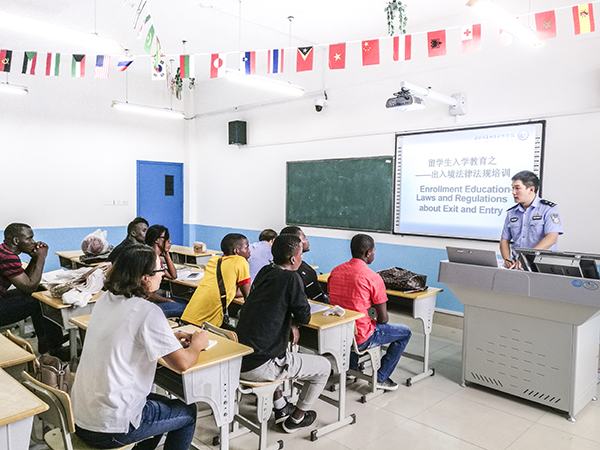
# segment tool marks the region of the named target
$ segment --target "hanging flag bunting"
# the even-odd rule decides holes
[[[514,36],[506,30],[500,29],[499,42],[499,47],[501,48],[506,47],[513,44],[514,40]]]
[[[377,65],[380,63],[379,56],[379,39],[375,39],[373,40],[362,41],[362,56],[363,66],[372,65]]]
[[[402,59],[400,53],[401,48],[400,43],[400,36],[394,36],[393,41],[393,61],[399,61],[400,59],[407,60],[411,60],[411,46],[412,40],[411,35],[404,35],[404,44],[403,48],[404,54]]]
[[[60,57],[60,53],[47,53],[46,60],[46,65],[45,76],[59,76]]]
[[[12,59],[12,50],[7,50],[3,49],[1,50],[0,51],[0,72],[10,72]]]
[[[308,71],[313,71],[313,47],[311,46],[309,47],[299,47],[297,50],[297,60],[296,62],[297,72]]]
[[[273,74],[279,73],[283,73],[283,64],[284,58],[283,60],[284,50],[282,49],[274,49],[268,51],[268,73]]]
[[[25,52],[23,61],[22,74],[26,74],[35,75],[35,70],[37,59],[37,52]]]
[[[475,24],[468,26],[462,26],[462,53],[467,53],[481,50],[481,24]]]
[[[184,79],[185,78],[194,78],[194,55],[180,55],[180,78]]]
[[[226,53],[219,53],[217,54],[212,54],[211,57],[210,78],[217,78],[225,76],[226,70]]]
[[[135,56],[120,56],[117,65],[117,70],[121,72],[123,72],[131,65],[135,58]]]
[[[555,10],[543,12],[535,14],[535,20],[537,33],[537,37],[541,40],[550,39],[556,37],[556,27]]]
[[[337,44],[331,44],[329,47],[329,69],[333,70],[340,69],[344,69],[345,67],[346,47],[346,43],[341,43]]]
[[[155,32],[154,27],[155,26],[151,25],[146,36],[146,37],[144,45],[144,49],[149,56],[151,53],[152,46],[154,41]]]
[[[85,77],[85,54],[73,54],[72,61],[72,66],[71,77]]]
[[[593,5],[590,3],[572,7],[574,26],[576,35],[583,34],[595,31],[595,24],[593,10]]]
[[[110,55],[97,55],[96,59],[95,70],[95,78],[101,78],[106,79],[109,77],[110,59]]]
[[[445,56],[446,54],[446,37],[445,30],[438,30],[438,31],[427,32],[428,52],[428,57]]]
[[[165,80],[167,75],[166,64],[164,54],[158,58],[158,64],[155,66],[154,62],[151,63],[151,76],[153,81],[158,81]]]
[[[160,58],[165,55],[162,55],[160,41],[157,35],[156,40],[156,50],[152,58],[152,60],[154,68],[158,66]]]
[[[248,51],[246,52],[241,52],[240,57],[240,71],[248,75],[256,73],[255,60],[255,51]]]
[[[144,34],[143,32],[146,27],[149,26],[151,18],[151,16],[149,13],[144,20],[141,23],[139,27],[137,35],[137,39],[141,39]]]

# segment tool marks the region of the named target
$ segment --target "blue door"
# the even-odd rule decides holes
[[[143,217],[152,225],[158,224],[168,227],[173,244],[183,245],[183,163],[144,161],[137,160],[137,215]]]

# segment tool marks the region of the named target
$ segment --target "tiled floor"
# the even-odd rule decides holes
[[[311,443],[309,430],[303,430],[291,435],[284,433],[279,426],[270,423],[269,443],[284,440],[284,450],[369,450],[400,449],[407,450],[450,449],[571,450],[600,449],[600,402],[592,402],[578,414],[576,423],[567,422],[565,414],[531,403],[473,385],[463,388],[459,386],[461,374],[462,330],[434,324],[431,345],[431,366],[435,368],[435,375],[406,388],[403,384],[408,377],[418,372],[422,363],[403,357],[392,378],[402,385],[397,391],[385,393],[366,404],[359,403],[360,395],[368,389],[364,381],[359,381],[349,386],[347,393],[347,414],[356,413],[357,422],[322,437]],[[211,415],[199,419],[194,443],[202,450],[215,449],[212,445],[213,437],[219,433]],[[421,323],[409,317],[392,314],[391,319],[408,325],[413,331],[413,337],[407,349],[409,353],[422,354],[423,338]],[[335,421],[336,411],[333,406],[319,400],[316,405],[318,415],[316,427]],[[231,450],[245,450],[258,448],[258,438],[251,433],[230,441]],[[34,446],[35,450],[42,450],[44,446]]]

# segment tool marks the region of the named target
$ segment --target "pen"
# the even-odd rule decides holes
[[[406,294],[411,293],[416,293],[421,291],[418,289],[415,289],[411,290],[404,291],[402,292]]]

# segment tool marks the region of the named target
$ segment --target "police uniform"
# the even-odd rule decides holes
[[[509,241],[513,241],[512,248],[533,248],[549,233],[555,232],[563,234],[561,221],[556,203],[540,198],[536,195],[535,199],[529,207],[525,211],[520,203],[507,210],[507,213],[501,237]],[[557,250],[557,244],[555,243],[549,250]]]

